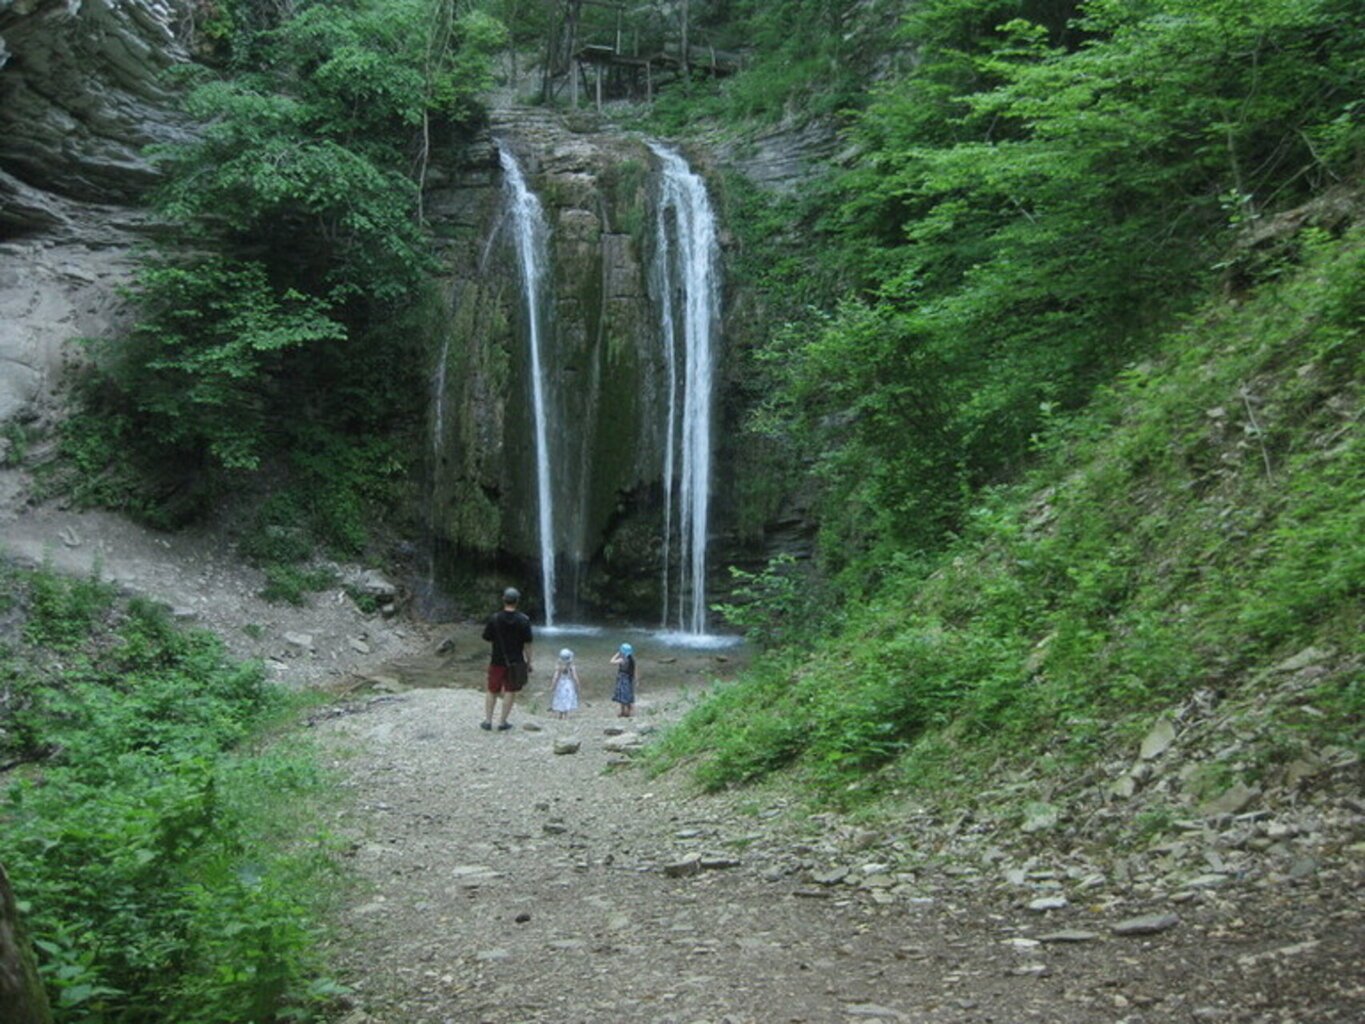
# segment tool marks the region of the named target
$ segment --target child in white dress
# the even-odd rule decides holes
[[[560,651],[551,685],[552,690],[551,709],[560,719],[566,718],[568,713],[579,708],[579,682],[573,652],[567,648]]]

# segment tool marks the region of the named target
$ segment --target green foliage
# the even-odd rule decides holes
[[[46,566],[44,571],[33,576],[28,586],[27,599],[27,620],[24,627],[24,637],[28,642],[60,649],[69,648],[84,640],[98,618],[107,611],[113,600],[113,589],[102,581],[98,568],[88,577],[72,580],[57,576]]]
[[[184,266],[153,264],[144,268],[132,296],[141,318],[129,336],[121,340],[112,375],[145,426],[168,449],[188,452],[203,449],[224,469],[257,469],[268,442],[269,392],[276,387],[287,349],[346,339],[346,327],[328,316],[328,304],[291,289],[278,295],[269,284],[265,267],[258,263],[239,264],[212,256]]]
[[[431,258],[420,206],[420,187],[435,139],[468,130],[481,116],[475,97],[491,83],[491,57],[506,40],[501,26],[484,12],[445,0],[352,0],[268,10],[237,1],[201,13],[231,41],[227,71],[192,74],[185,105],[197,131],[153,151],[167,177],[156,201],[175,233],[165,254],[148,258],[130,294],[138,319],[127,335],[99,352],[100,380],[88,390],[87,417],[96,427],[73,438],[72,451],[88,468],[67,484],[84,502],[115,504],[171,525],[199,514],[226,491],[240,491],[263,468],[300,473],[320,542],[353,553],[366,543],[369,501],[391,499],[397,479],[410,470],[423,412]]]
[[[978,495],[954,544],[930,558],[891,558],[860,613],[847,612],[843,629],[802,656],[779,649],[747,679],[713,692],[664,744],[664,764],[700,757],[697,779],[709,789],[748,781],[789,765],[830,799],[847,800],[906,785],[939,790],[998,757],[1027,758],[1046,750],[1062,767],[1097,757],[1117,721],[1183,700],[1195,689],[1209,688],[1256,708],[1258,728],[1278,742],[1361,745],[1361,690],[1351,673],[1365,649],[1365,568],[1360,551],[1365,464],[1358,421],[1365,356],[1365,238],[1358,229],[1336,243],[1311,232],[1304,247],[1306,264],[1235,307],[1220,302],[1165,339],[1152,360],[1129,367],[1082,413],[1055,417],[1039,449],[1044,461],[1024,482]],[[1259,706],[1271,665],[1310,646],[1330,653],[1313,696]]]
[[[865,100],[865,83],[886,51],[885,38],[892,31],[903,5],[892,0],[740,0],[726,3],[693,5],[691,40],[694,46],[710,46],[744,53],[743,72],[725,80],[712,80],[700,75],[662,90],[649,116],[654,129],[676,135],[694,126],[747,120],[770,121],[781,119],[813,120],[839,114]],[[676,46],[677,25],[669,24],[669,44]]]
[[[321,976],[314,917],[329,864],[327,846],[312,835],[308,806],[323,781],[306,750],[251,752],[240,749],[282,705],[257,666],[230,663],[215,637],[178,631],[159,607],[139,600],[122,605],[97,582],[6,570],[0,588],[22,615],[21,640],[0,651],[0,756],[45,757],[41,774],[13,782],[0,798],[0,856],[13,874],[59,1023],[78,1024],[310,1020],[338,990]]]
[[[270,565],[265,568],[267,583],[260,595],[271,602],[283,602],[298,606],[306,605],[309,593],[327,588],[335,583],[335,573],[323,568],[309,569],[286,565]]]
[[[1365,84],[1365,17],[1345,0],[1259,0],[1235,6],[1168,0],[1141,5],[1100,2],[1079,5],[1073,22],[1066,4],[935,2],[917,5],[904,30],[922,57],[910,71],[884,85],[855,123],[858,164],[837,177],[838,199],[811,219],[823,239],[786,282],[770,273],[764,282],[790,306],[804,282],[839,275],[851,288],[834,312],[796,313],[755,358],[767,396],[754,425],[769,434],[792,438],[824,482],[825,555],[836,568],[851,556],[859,573],[903,546],[937,547],[960,528],[979,488],[1019,473],[1047,416],[1081,407],[1100,383],[1150,347],[1163,325],[1197,299],[1231,235],[1353,173],[1365,144],[1357,98]],[[753,259],[780,265],[781,251],[759,241]]]
[[[732,601],[713,605],[712,610],[720,614],[727,624],[739,628],[749,640],[764,647],[797,646],[814,642],[821,627],[828,628],[827,616],[828,608],[812,571],[801,566],[792,555],[778,555],[760,573],[752,573],[733,566],[729,570],[733,580]]]

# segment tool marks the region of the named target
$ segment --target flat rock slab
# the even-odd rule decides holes
[[[1140,750],[1140,759],[1145,760],[1152,760],[1158,757],[1168,749],[1175,742],[1176,734],[1174,725],[1170,719],[1163,716],[1154,725],[1142,742]]]
[[[1140,916],[1124,920],[1114,925],[1111,930],[1115,935],[1126,936],[1141,936],[1155,934],[1165,931],[1179,924],[1181,920],[1178,914],[1169,913]]]
[[[1064,896],[1051,896],[1049,897],[1042,897],[1032,900],[1028,905],[1029,910],[1037,912],[1043,912],[1063,909],[1069,905],[1069,900]]]
[[[1044,943],[1078,943],[1092,941],[1099,938],[1099,933],[1078,929],[1065,929],[1039,936],[1038,941]]]
[[[1260,794],[1260,790],[1246,785],[1239,781],[1223,793],[1201,805],[1200,812],[1207,817],[1242,813]]]
[[[898,1021],[903,1021],[907,1019],[905,1015],[899,1011],[872,1003],[849,1004],[842,1007],[842,1012],[848,1016],[862,1020],[876,1019]]]

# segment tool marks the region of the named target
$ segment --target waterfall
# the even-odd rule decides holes
[[[691,170],[681,155],[659,144],[648,144],[661,163],[662,175],[656,224],[661,295],[661,331],[667,368],[668,406],[663,474],[665,493],[664,540],[664,627],[674,620],[685,633],[704,634],[706,622],[705,581],[711,458],[712,391],[715,359],[713,339],[719,320],[718,254],[715,219],[702,179]],[[675,502],[678,522],[678,575],[676,621],[671,614],[670,567]],[[674,493],[675,442],[679,450],[680,476]],[[681,329],[681,376],[678,372],[679,325]],[[668,231],[668,211],[673,213],[673,232]],[[681,417],[677,407],[681,391]]]
[[[499,146],[500,158],[505,178],[518,258],[522,274],[524,296],[526,304],[531,363],[538,516],[542,585],[546,625],[554,625],[555,567],[553,495],[551,486],[547,423],[549,419],[541,353],[542,282],[548,262],[548,229],[539,200],[529,191],[519,164],[507,148]]]
[[[446,383],[446,365],[449,357],[450,333],[447,331],[443,341],[437,364],[433,376],[433,408],[432,433],[433,455],[439,456],[443,445],[445,425],[444,418]]]

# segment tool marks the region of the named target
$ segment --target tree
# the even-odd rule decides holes
[[[32,951],[19,918],[17,906],[4,866],[0,863],[0,1018],[8,1024],[51,1024],[52,1019],[45,991],[38,976]]]

